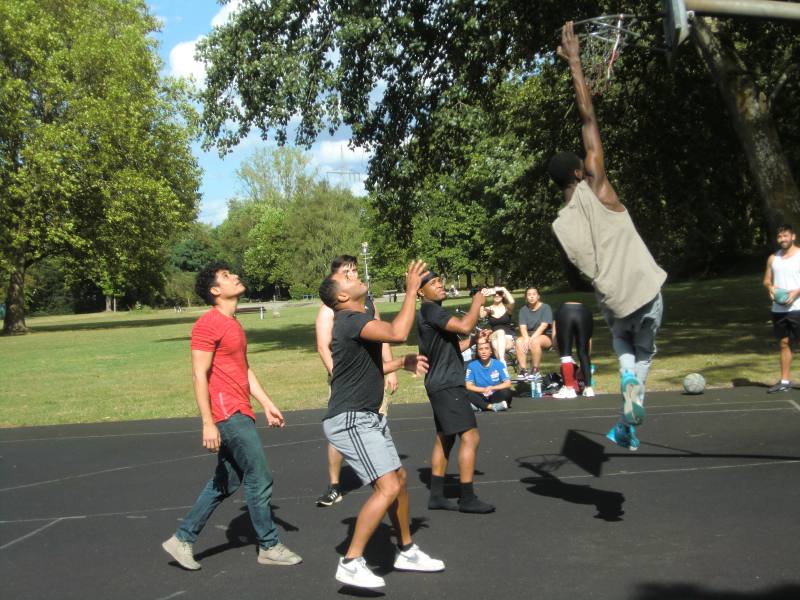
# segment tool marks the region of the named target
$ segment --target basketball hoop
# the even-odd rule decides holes
[[[635,15],[627,14],[618,14],[614,15],[603,15],[575,22],[574,27],[580,40],[581,52],[581,60],[587,85],[592,95],[602,94],[608,87],[613,77],[614,66],[624,48],[637,42],[641,38],[641,34],[636,30],[639,24],[639,20]]]

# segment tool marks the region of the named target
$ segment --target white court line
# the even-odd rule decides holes
[[[184,594],[188,592],[184,590],[183,591],[179,591],[169,595],[158,598],[157,600],[168,600]]]
[[[145,437],[190,434],[197,434],[202,430],[198,429],[159,432],[136,432],[116,434],[104,434],[77,436],[48,437],[8,440],[0,440],[0,444],[7,444],[37,442],[51,442],[96,439],[107,439],[131,437]],[[575,412],[606,411],[617,411],[614,407],[595,407],[579,407],[544,410],[514,410],[514,414],[558,414]],[[694,407],[762,404],[783,402],[779,400],[759,400],[757,401],[744,401],[693,403],[680,404],[681,407]],[[390,422],[411,421],[431,421],[431,415],[416,417],[404,417],[390,418]],[[321,427],[321,422],[314,422],[306,423],[286,424],[285,429],[304,427]],[[674,408],[676,404],[648,404],[646,408]],[[258,430],[273,429],[265,426],[257,426]]]
[[[0,550],[4,550],[9,547],[19,542],[29,538],[60,522],[64,520],[71,519],[82,519],[87,517],[81,516],[76,517],[60,517],[53,520],[47,524],[27,534],[0,546]]]
[[[775,465],[796,464],[800,464],[800,460],[788,460],[784,461],[773,461],[754,463],[745,463],[733,465],[723,465],[700,467],[673,468],[636,471],[625,470],[612,473],[603,474],[601,478],[610,477],[623,477],[641,475],[688,472],[710,471],[719,470],[757,467]],[[475,480],[474,485],[487,485],[520,482],[520,479],[506,479],[481,482]],[[580,479],[585,478],[600,479],[590,474],[581,474],[556,477],[560,480],[569,479]]]
[[[64,477],[40,481],[0,488],[0,493],[50,484],[57,483],[123,471],[196,459],[208,457],[210,453],[206,451],[205,453],[183,457],[150,462],[111,468],[85,473],[65,476]],[[264,445],[263,448],[267,449],[292,446],[301,444],[327,442],[327,438],[323,437],[275,444]],[[403,430],[403,433],[417,432],[422,431],[429,431],[429,427],[421,429]]]
[[[800,405],[798,405],[798,403],[791,399],[787,401],[795,408],[799,411],[800,411]]]
[[[708,471],[760,467],[776,465],[800,464],[799,460],[778,460],[762,462],[727,465],[656,469],[636,471],[627,470],[604,474],[599,478],[589,474],[564,475],[558,477],[559,480],[576,479],[601,479],[605,477],[623,477],[654,474]],[[44,529],[61,520],[99,518],[174,511],[191,509],[190,505],[185,506],[152,508],[133,511],[128,511],[97,513],[75,516],[50,517],[32,518],[13,520],[0,520],[0,525],[47,521],[51,523],[20,539],[14,541],[19,541]],[[289,501],[304,501],[317,497],[315,495],[307,495],[289,496],[273,498],[274,503]],[[483,481],[475,481],[475,485],[493,485],[513,483],[520,483],[520,478]],[[365,495],[374,493],[370,487],[363,487],[357,490],[351,491],[346,495]],[[407,490],[428,490],[427,486],[421,485],[407,486]]]
[[[207,457],[209,452],[177,458],[119,467],[115,467],[81,474],[71,475],[59,478],[0,488],[0,493],[44,485],[56,483],[122,471]],[[713,411],[681,411],[666,413],[650,413],[651,418],[654,416],[671,415],[710,414],[736,413],[740,412],[787,411],[792,409],[780,407],[776,408],[728,409]],[[325,437],[274,444],[270,444],[262,446],[266,449],[291,446],[309,443],[328,442]],[[602,415],[576,416],[575,419],[590,419],[609,418],[609,413],[605,411]],[[526,415],[540,415],[544,411],[515,411],[515,414]],[[407,433],[423,431],[428,431],[428,427],[420,429],[399,430],[395,433]],[[522,420],[518,419],[513,422],[530,423],[530,419]],[[504,424],[495,422],[485,424],[498,425]],[[712,406],[715,404],[700,404],[699,406]],[[553,412],[575,412],[573,411],[565,410]],[[419,418],[409,418],[408,420],[419,420]],[[581,410],[599,410],[595,408]],[[429,420],[430,416],[424,419]]]

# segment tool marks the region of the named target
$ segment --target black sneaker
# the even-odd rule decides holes
[[[341,501],[342,499],[342,495],[338,488],[334,486],[330,486],[326,492],[317,499],[316,505],[320,507],[325,507],[330,506]]]
[[[528,377],[528,371],[525,369],[520,369],[517,375],[516,380],[519,381],[526,381]]]
[[[788,392],[792,390],[791,383],[784,383],[780,381],[774,385],[767,390],[767,393]]]

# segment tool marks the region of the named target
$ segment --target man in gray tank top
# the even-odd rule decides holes
[[[604,316],[612,332],[614,350],[619,359],[623,400],[622,416],[606,437],[621,446],[636,450],[639,445],[633,426],[642,423],[645,414],[644,407],[645,382],[656,350],[655,336],[661,322],[663,306],[660,290],[667,275],[656,263],[607,177],[601,140],[590,92],[583,76],[578,38],[570,21],[562,28],[562,41],[557,53],[569,66],[576,95],[577,108],[582,122],[582,136],[585,153],[583,161],[575,153],[563,152],[553,157],[548,166],[550,176],[563,192],[565,203],[553,225],[554,232],[567,257],[592,283]]]

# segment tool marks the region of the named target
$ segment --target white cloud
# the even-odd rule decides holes
[[[314,150],[314,156],[316,161],[322,164],[337,165],[341,164],[366,163],[370,158],[369,153],[360,147],[350,148],[346,140],[341,140],[337,141],[323,141],[319,143],[319,148]]]
[[[196,44],[205,37],[201,35],[194,40],[180,43],[175,46],[170,50],[169,59],[170,75],[177,77],[193,78],[198,85],[203,85],[205,81],[206,72],[204,64],[195,59]]]
[[[212,19],[211,22],[212,27],[218,27],[226,24],[234,13],[240,8],[241,0],[231,0],[220,9]]]

